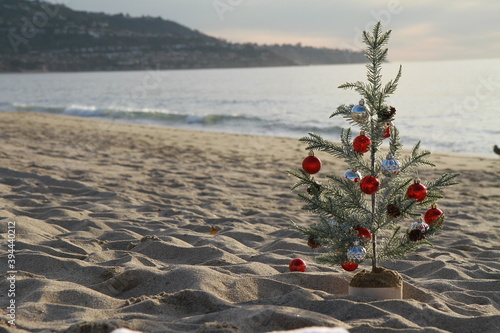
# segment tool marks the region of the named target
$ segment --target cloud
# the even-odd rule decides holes
[[[316,36],[313,34],[307,32],[302,34],[283,32],[284,31],[268,30],[245,29],[239,30],[234,29],[228,32],[224,30],[219,31],[215,30],[211,32],[211,36],[218,37],[223,36],[223,38],[234,42],[245,43],[247,42],[261,44],[295,44],[300,43],[304,46],[323,47],[332,47],[341,44],[342,40],[333,36]]]

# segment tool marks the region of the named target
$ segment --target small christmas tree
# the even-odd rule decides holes
[[[445,215],[434,203],[443,197],[440,192],[445,187],[455,184],[456,173],[444,174],[438,180],[422,182],[415,176],[417,168],[423,166],[434,166],[427,158],[431,152],[419,149],[420,141],[415,145],[408,156],[401,158],[400,151],[402,147],[398,131],[392,122],[395,118],[396,109],[386,104],[386,99],[395,92],[401,73],[401,65],[395,78],[383,85],[381,71],[382,65],[386,59],[388,49],[384,47],[388,42],[391,31],[383,32],[378,22],[371,33],[364,31],[363,40],[367,47],[367,82],[342,83],[340,89],[354,89],[362,98],[357,105],[340,105],[330,117],[342,116],[350,123],[360,128],[360,133],[353,140],[350,128],[341,130],[340,143],[330,142],[313,133],[299,140],[308,145],[309,156],[304,159],[301,170],[288,172],[298,179],[292,190],[303,185],[307,192],[298,194],[305,203],[304,209],[319,215],[319,222],[307,227],[302,227],[294,223],[294,227],[307,236],[309,246],[314,248],[321,246],[328,248],[328,252],[318,257],[319,262],[341,266],[348,271],[354,271],[364,259],[372,259],[372,274],[382,271],[378,266],[379,261],[397,259],[429,242],[430,238],[443,227]],[[320,184],[312,175],[320,171],[321,162],[312,151],[326,152],[347,162],[349,169],[336,175],[327,175],[328,184]],[[386,138],[389,142],[385,152],[382,151],[382,144]],[[406,227],[409,219],[413,222]]]

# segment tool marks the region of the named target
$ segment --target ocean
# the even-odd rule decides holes
[[[355,91],[337,89],[343,82],[366,81],[366,73],[364,64],[319,66],[188,70],[159,70],[151,68],[144,71],[124,72],[34,73],[0,74],[0,111],[16,111],[60,114],[133,123],[232,133],[300,138],[310,132],[321,134],[329,140],[338,141],[341,128],[350,127],[342,117],[328,118],[340,104],[356,104],[361,98]],[[398,128],[404,148],[410,148],[420,139],[422,148],[437,152],[450,152],[493,157],[493,145],[500,145],[500,59],[482,59],[432,62],[413,62],[403,63],[402,77],[395,93],[387,102],[397,109],[394,125]],[[392,62],[384,65],[383,76],[385,83],[396,75],[400,63]],[[355,135],[359,129],[353,128]]]

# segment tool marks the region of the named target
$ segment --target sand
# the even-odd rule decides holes
[[[2,246],[0,265],[4,278],[0,281],[1,332],[108,332],[121,327],[144,332],[264,332],[295,329],[312,326],[345,328],[350,332],[500,332],[500,244],[499,240],[500,192],[500,159],[435,153],[430,158],[439,166],[435,169],[423,169],[418,175],[424,179],[449,171],[462,173],[460,184],[447,190],[439,206],[448,216],[449,222],[435,239],[433,247],[426,247],[403,260],[382,263],[387,267],[399,271],[404,279],[404,299],[380,301],[346,295],[348,283],[353,273],[315,262],[315,258],[323,249],[311,249],[302,235],[289,228],[291,218],[302,226],[316,221],[314,216],[300,210],[301,203],[290,187],[294,181],[284,170],[298,168],[306,155],[302,145],[294,139],[222,134],[116,123],[62,116],[0,112],[0,171]],[[7,229],[9,221],[16,222],[15,297],[8,296]],[[321,155],[324,165],[322,173],[343,173],[347,167],[344,162]],[[308,265],[307,272],[289,272],[288,264],[295,256],[304,259]],[[16,327],[7,325],[8,303],[15,299]],[[219,231],[211,235],[212,225]],[[370,269],[368,262],[360,267]]]

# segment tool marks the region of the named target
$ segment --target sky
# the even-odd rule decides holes
[[[500,0],[350,0],[157,0],[47,0],[53,3],[61,3],[73,9],[106,13],[110,14],[127,13],[132,16],[160,16],[212,36],[224,39],[231,42],[247,42],[263,44],[300,44],[308,46],[360,50],[364,48],[361,42],[361,34],[363,30],[370,30],[377,21],[381,21],[383,28],[392,30],[388,57],[390,61],[418,61],[486,58],[500,58]]]

